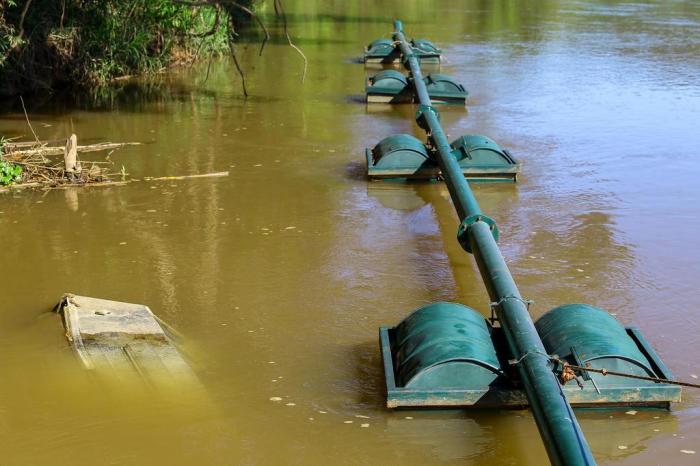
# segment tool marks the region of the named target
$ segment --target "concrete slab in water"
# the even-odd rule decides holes
[[[120,302],[67,294],[65,294],[58,306],[58,312],[62,314],[67,337],[85,366],[90,369],[108,369],[114,373],[135,372],[143,378],[152,382],[181,377],[194,378],[191,369],[162,328],[149,308],[145,305]]]

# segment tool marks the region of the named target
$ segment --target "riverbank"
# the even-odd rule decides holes
[[[245,28],[251,18],[254,0],[241,0],[237,2],[215,1],[190,4],[176,0],[131,1],[117,2],[102,0],[87,2],[78,1],[23,0],[0,3],[0,98],[22,94],[51,92],[66,88],[93,88],[136,75],[158,73],[170,67],[189,64],[205,57],[229,54],[240,29]]]

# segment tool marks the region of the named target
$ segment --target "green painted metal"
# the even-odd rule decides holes
[[[448,386],[439,379],[434,380],[432,384],[419,387],[407,386],[397,381],[395,361],[396,341],[395,332],[397,327],[380,327],[380,343],[385,373],[385,379],[387,394],[387,406],[391,408],[410,407],[431,407],[490,408],[499,409],[528,407],[528,400],[526,394],[522,389],[518,374],[509,367],[508,360],[513,358],[507,346],[503,332],[499,327],[491,328],[490,333],[504,372],[487,386],[465,377],[460,385]],[[626,408],[632,407],[668,409],[671,402],[681,402],[681,388],[673,385],[641,381],[629,385],[627,379],[591,374],[594,378],[584,378],[581,389],[573,380],[561,388],[570,404],[577,408],[621,407]],[[640,349],[645,359],[654,368],[655,377],[669,379],[673,377],[648,343],[635,327],[626,327],[626,334]]]
[[[450,151],[455,150],[452,159],[463,175],[472,181],[486,182],[516,181],[520,167],[516,160],[489,138],[476,135],[466,135],[454,142]],[[391,152],[384,151],[380,144],[371,151],[366,149],[367,171],[369,178],[437,178],[447,176],[436,159],[437,147],[431,138],[431,160],[414,159],[413,164],[408,157],[394,156],[393,152],[400,153],[396,148]],[[450,86],[460,86],[440,75],[424,78],[420,69],[420,63],[412,48],[405,38],[400,21],[396,21],[393,39],[411,73],[407,81],[413,89],[412,98],[421,104],[416,117],[419,126],[429,132],[431,127],[426,120],[426,112],[439,120],[439,113],[433,108],[428,85],[432,86],[434,92],[442,91],[446,93]],[[368,98],[373,93],[391,101],[393,91],[405,98],[405,89],[398,90],[404,81],[398,73],[385,71],[375,76],[368,88]],[[445,140],[446,148],[451,146]]]
[[[421,39],[417,39],[411,41],[413,52],[423,63],[434,62],[439,63],[441,57],[442,51],[429,40]]]
[[[515,366],[551,462],[557,465],[586,465],[596,463],[571,407],[553,371],[552,365],[527,309],[493,236],[491,225],[478,217],[483,215],[468,183],[464,177],[439,122],[437,110],[430,106],[430,100],[422,77],[418,60],[413,54],[403,32],[401,22],[396,20],[394,37],[413,76],[417,94],[421,105],[417,120],[418,124],[428,132],[429,141],[436,151],[436,157],[461,222],[473,216],[476,220],[466,226],[464,234],[477,263],[505,337],[507,346],[517,362]]]
[[[366,63],[392,63],[400,59],[400,54],[396,49],[392,41],[388,39],[379,39],[372,42],[366,47],[364,59]]]
[[[412,90],[414,88],[409,83],[407,77],[402,73],[396,70],[384,70],[369,78],[366,88],[367,101],[371,103],[404,103],[413,102],[414,98]]]
[[[445,75],[432,73],[424,79],[428,93],[432,104],[439,103],[454,103],[465,104],[468,96],[467,90],[460,84],[450,77]]]
[[[463,173],[471,176],[476,177],[480,174],[485,177],[492,176],[497,173],[501,178],[515,181],[520,168],[518,162],[507,150],[503,149],[496,143],[488,137],[480,135],[464,135],[451,143],[452,155],[456,158]]]
[[[536,322],[535,326],[548,352],[575,365],[596,367],[643,376],[656,377],[653,368],[636,343],[627,333],[623,326],[612,316],[605,311],[586,304],[568,304],[556,308],[545,314]],[[601,377],[601,384],[615,384],[624,383],[634,387],[645,381],[602,376],[601,374],[591,374]],[[654,381],[646,383],[655,385]]]
[[[368,103],[412,103],[417,101],[412,79],[395,70],[384,70],[369,78],[365,89]],[[468,94],[463,86],[455,82],[452,78],[438,74],[432,74],[424,78],[430,99],[432,104],[465,104]]]
[[[415,311],[394,328],[394,358],[396,366],[395,375],[400,386],[414,389],[435,387],[448,388],[462,388],[467,380],[470,386],[486,389],[501,373],[501,367],[491,338],[489,326],[481,314],[461,304],[439,302],[425,306]]]
[[[369,44],[365,49],[364,60],[366,64],[397,64],[402,62],[401,54],[393,41],[388,39],[377,39]],[[439,64],[441,57],[441,50],[428,40],[419,39],[411,41],[410,46],[412,53],[425,64]]]
[[[426,406],[530,407],[552,465],[587,465],[596,463],[572,409],[572,405],[588,407],[611,406],[647,406],[668,408],[671,402],[680,401],[681,388],[671,384],[591,373],[582,374],[582,379],[561,384],[556,374],[563,359],[576,365],[671,380],[673,376],[636,328],[624,327],[605,311],[585,304],[571,304],[555,308],[534,323],[497,245],[499,233],[495,221],[482,213],[464,173],[464,166],[500,168],[517,162],[491,139],[475,135],[465,136],[449,144],[441,127],[438,111],[432,106],[427,87],[428,79],[423,79],[418,61],[403,33],[401,23],[397,20],[393,37],[411,74],[419,106],[415,121],[428,134],[426,145],[411,136],[403,135],[387,139],[367,153],[368,173],[375,169],[385,175],[392,170],[405,174],[416,168],[438,170],[445,181],[460,221],[457,236],[462,247],[473,255],[492,301],[491,306],[499,326],[493,327],[472,309],[457,304],[439,303],[420,308],[394,328],[380,327],[380,341],[387,385],[387,403],[389,407]]]
[[[367,174],[369,178],[382,179],[386,178],[437,179],[442,175],[434,151],[413,136],[403,134],[390,136],[381,141],[372,149],[366,149]],[[515,181],[520,167],[513,157],[491,140],[485,137],[476,135],[466,135],[452,142],[453,154],[464,177],[473,182],[492,182]]]
[[[381,177],[383,173],[399,173],[408,178],[414,177],[422,170],[435,169],[435,164],[431,159],[427,149],[421,141],[409,134],[399,134],[390,136],[382,140],[371,150],[367,149],[366,154],[368,169],[371,177]]]
[[[481,315],[467,307],[452,303],[437,303],[420,308],[394,328],[380,328],[380,341],[386,374],[387,406],[394,408],[424,406],[441,407],[515,408],[529,406],[519,375],[509,364],[515,357],[509,348],[502,328],[490,326]],[[570,304],[555,308],[540,318],[535,325],[547,353],[577,365],[672,380],[672,375],[649,344],[635,327],[624,327],[606,311],[584,304]],[[681,387],[673,385],[591,373],[578,382],[571,380],[561,388],[566,398],[573,407],[647,407],[668,409],[670,403],[681,401]]]

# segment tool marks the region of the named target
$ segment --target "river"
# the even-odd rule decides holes
[[[394,325],[419,306],[444,299],[464,303],[488,315],[488,297],[474,263],[455,241],[457,220],[444,184],[369,183],[364,176],[364,149],[399,131],[423,137],[413,122],[414,106],[369,107],[361,101],[367,72],[357,60],[367,42],[390,35],[393,18],[401,18],[408,35],[433,40],[448,57],[441,70],[470,89],[468,108],[443,107],[442,124],[452,138],[471,132],[489,135],[524,164],[518,184],[473,186],[483,211],[499,222],[500,246],[523,295],[535,301],[530,310],[535,318],[560,303],[585,302],[613,312],[621,322],[638,326],[677,378],[692,381],[700,374],[697,340],[700,306],[695,302],[700,276],[700,3],[693,1],[366,1],[287,1],[290,33],[308,57],[308,75],[302,85],[303,59],[288,46],[278,26],[261,58],[254,38],[239,47],[251,98],[242,99],[239,79],[226,59],[168,73],[159,86],[130,85],[107,100],[72,99],[27,101],[31,121],[41,139],[62,139],[74,131],[81,142],[140,141],[109,156],[135,178],[229,171],[229,177],[130,183],[122,187],[0,193],[0,278],[0,464],[230,465],[423,465],[427,464],[542,465],[548,460],[529,411],[391,411],[384,408],[385,389],[377,338],[379,325]],[[83,371],[66,341],[60,319],[50,310],[64,292],[146,304],[181,334],[180,345],[205,388],[206,394],[162,393]],[[577,411],[580,423],[599,464],[697,464],[699,456],[680,452],[700,449],[700,397],[689,388],[671,411]],[[0,135],[32,138],[22,114],[15,109],[0,114]],[[260,11],[274,23],[270,9]]]

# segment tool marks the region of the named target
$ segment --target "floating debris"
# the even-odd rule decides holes
[[[697,453],[693,450],[689,450],[681,449],[680,452],[685,454],[689,454],[691,455]]]
[[[109,155],[102,161],[93,161],[79,160],[77,153],[110,150],[115,150],[124,146],[137,145],[141,143],[102,143],[85,146],[78,146],[77,138],[74,133],[66,141],[64,146],[53,146],[49,147],[46,143],[38,141],[18,142],[5,142],[2,147],[4,161],[16,168],[17,173],[11,185],[0,189],[0,192],[12,189],[37,188],[52,188],[72,186],[120,184],[115,178],[126,175],[123,166],[121,171],[110,171],[110,167],[114,166],[114,161],[109,160]]]
[[[274,396],[269,398],[270,401],[277,402],[282,401],[282,398],[280,397]]]
[[[177,350],[169,337],[158,322],[162,323],[169,332],[175,334],[174,330],[158,319],[147,306],[66,294],[57,306],[57,311],[62,315],[67,337],[87,369],[104,370],[104,374],[124,373],[129,372],[137,374],[152,384],[176,379],[179,384],[189,379],[195,382],[197,378]]]
[[[291,403],[286,403],[286,406],[296,406],[296,403],[290,402]]]
[[[350,420],[346,420],[345,422],[344,420],[344,424],[351,424],[355,421]]]
[[[618,447],[616,447],[620,450],[624,450],[628,449],[628,447],[624,445],[618,445]]]
[[[179,180],[198,178],[221,177],[229,176],[228,170],[223,172],[216,172],[200,174],[186,175],[173,176],[151,177],[144,177],[143,180],[146,181]],[[131,181],[137,181],[136,179]]]
[[[625,414],[632,415],[636,415],[637,413],[638,412],[634,410],[630,410],[630,411],[625,412]]]
[[[362,423],[360,427],[365,428],[367,428],[371,425],[368,423]]]

